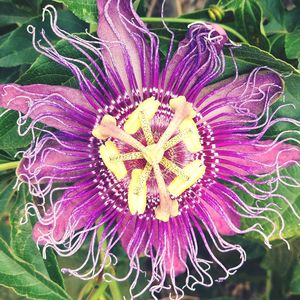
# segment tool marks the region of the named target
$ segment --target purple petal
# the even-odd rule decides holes
[[[0,85],[0,106],[6,108],[16,110],[25,114],[25,118],[29,117],[37,122],[41,122],[49,126],[54,127],[62,131],[86,135],[93,127],[95,123],[94,109],[89,104],[83,94],[78,90],[66,87],[45,85],[35,84],[37,85],[21,86],[14,84],[9,84],[5,85]]]
[[[62,196],[49,208],[43,216],[39,216],[39,222],[34,225],[32,236],[34,241],[38,242],[41,246],[49,242],[58,244],[64,240],[72,238],[76,231],[84,227],[87,228],[95,222],[99,216],[99,208],[103,203],[94,195],[98,193],[95,189],[95,185],[88,183],[88,181],[84,182],[81,181],[73,186],[66,189]]]
[[[128,255],[130,257],[134,256],[134,252],[136,251],[135,247],[131,245],[131,241],[133,238],[139,225],[138,224],[138,220],[137,216],[129,215],[131,214],[126,214],[122,222],[121,228],[118,230],[120,237],[122,247],[124,248]],[[142,255],[145,251],[149,236],[148,233],[145,233],[141,241],[141,236],[138,237],[140,241],[136,241],[136,244],[138,244],[137,254]]]
[[[224,45],[228,40],[226,33],[220,26],[206,23],[199,23],[191,26],[185,39],[180,42],[177,52],[173,56],[171,60],[166,66],[162,76],[162,84],[165,91],[170,91],[174,94],[183,95],[193,103],[195,98],[203,88],[206,85],[222,73],[224,66],[222,51]]]
[[[180,234],[184,230],[183,228],[179,229],[178,225],[176,218],[170,224],[166,224],[156,220],[152,223],[152,227],[151,242],[155,248],[158,253],[162,252],[161,254],[164,268],[167,273],[177,276],[186,271],[187,250],[186,249],[186,233]]]
[[[51,136],[46,135],[31,148],[26,151],[20,164],[17,170],[18,177],[23,181],[28,182],[31,184],[51,182],[72,182],[77,181],[82,177],[84,178],[90,169],[90,161],[88,148],[88,144],[83,142],[75,141],[73,137],[69,137],[58,133]]]
[[[239,171],[240,174],[245,175],[253,175],[273,173],[279,168],[282,168],[290,166],[300,161],[300,147],[285,143],[281,142],[275,142],[271,140],[267,140],[265,141],[261,141],[254,144],[247,144],[245,141],[244,145],[232,145],[228,147],[223,147],[222,150],[229,150],[237,153],[238,155],[232,158],[232,162],[240,164],[246,167],[245,169]]]
[[[101,40],[103,59],[106,66],[109,70],[108,74],[113,77],[117,85],[123,85],[130,96],[133,90],[139,90],[142,95],[144,87],[153,87],[158,77],[159,67],[158,49],[156,40],[143,23],[135,12],[131,1],[109,0],[97,0],[99,15],[98,35]],[[145,36],[149,36],[150,44],[146,42]]]
[[[223,195],[223,199],[215,195],[213,197],[216,202],[217,202],[218,206],[214,208],[214,207],[207,202],[205,201],[201,201],[201,203],[209,215],[211,219],[212,222],[216,228],[219,233],[223,235],[236,235],[236,231],[230,228],[228,222],[224,216],[224,215],[233,223],[235,227],[240,228],[240,216],[233,212],[236,210],[236,209],[230,201],[226,201],[226,200]],[[210,194],[209,190],[207,193]],[[231,206],[231,209],[228,207]]]
[[[202,90],[195,104],[195,105],[207,119],[215,118],[217,116],[222,116],[222,118],[218,118],[218,121],[233,120],[239,116],[247,118],[255,118],[263,112],[282,95],[282,89],[283,83],[281,77],[274,72],[264,70],[261,68],[257,68],[250,73],[237,77],[236,79],[230,78],[207,87]]]

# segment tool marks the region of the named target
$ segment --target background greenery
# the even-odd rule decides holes
[[[292,75],[286,78],[285,97],[279,100],[295,104],[296,110],[288,109],[281,113],[299,119],[300,81],[299,71],[300,61],[300,1],[254,0],[188,1],[167,1],[166,20],[176,34],[176,42],[184,36],[188,24],[201,20],[214,21],[220,23],[227,31],[234,42],[242,42],[243,46],[235,52],[240,72],[244,73],[259,65],[269,66],[282,73]],[[26,298],[55,300],[60,299],[117,299],[116,290],[122,295],[127,295],[128,283],[113,286],[103,283],[101,276],[90,282],[84,282],[72,277],[63,277],[58,266],[75,266],[78,257],[83,257],[87,249],[87,244],[73,258],[66,260],[57,258],[53,252],[48,251],[47,260],[43,260],[40,252],[31,239],[31,230],[34,219],[22,227],[19,222],[26,202],[35,200],[29,194],[25,186],[18,191],[14,190],[15,178],[14,170],[0,172],[0,300],[1,299],[22,299]],[[25,29],[29,23],[39,28],[43,27],[50,35],[53,42],[65,55],[80,58],[80,54],[66,43],[57,39],[49,30],[49,22],[41,22],[42,7],[48,3],[54,4],[59,10],[59,25],[69,32],[82,33],[86,27],[93,31],[97,18],[96,0],[57,0],[56,2],[39,0],[0,0],[0,83],[17,82],[21,84],[42,83],[76,86],[76,82],[69,71],[38,55],[32,48],[31,37]],[[248,261],[236,275],[210,289],[199,288],[194,292],[187,292],[187,299],[198,299],[231,300],[235,299],[270,300],[300,299],[300,234],[299,225],[288,208],[281,203],[282,210],[286,223],[284,234],[291,244],[291,252],[278,238],[278,234],[273,235],[273,250],[267,250],[256,235],[229,238],[245,246],[248,256]],[[19,138],[16,125],[17,113],[11,112],[0,118],[0,170],[8,163],[18,161],[21,157],[15,154],[30,145],[31,135]],[[135,7],[146,23],[160,36],[162,56],[166,54],[169,38],[157,16],[160,10],[160,1],[151,1],[135,0]],[[288,197],[299,212],[300,209],[300,191],[281,186],[280,191]],[[127,258],[119,245],[115,250],[121,261],[121,266],[114,271],[119,275],[126,269]],[[291,167],[285,171],[296,178],[300,179],[299,168]],[[229,77],[234,72],[227,52],[226,56],[229,65],[223,77]],[[271,138],[286,127],[280,125],[272,130],[269,134]],[[206,1],[205,7],[200,10],[195,10],[196,6],[200,7]],[[150,299],[147,293],[139,299]],[[274,215],[274,222],[279,222]],[[234,258],[226,256],[229,261]],[[162,293],[161,298],[168,296]],[[180,12],[181,16],[175,17]]]

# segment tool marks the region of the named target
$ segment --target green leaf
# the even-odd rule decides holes
[[[196,11],[195,11],[188,13],[182,15],[177,18],[181,19],[194,19],[200,21],[209,21],[210,19],[208,13],[208,9],[204,9]]]
[[[291,33],[286,34],[285,42],[285,46],[286,54],[289,59],[299,59],[300,57],[300,30],[298,30]]]
[[[290,293],[296,295],[300,295],[300,261],[298,261],[298,262],[294,269],[291,282],[290,285]]]
[[[21,224],[21,220],[23,219],[25,214],[24,210],[26,203],[30,201],[31,197],[29,194],[27,186],[22,185],[18,191],[15,203],[11,211],[10,219],[11,221],[11,246],[17,256],[21,258],[25,261],[32,265],[35,269],[43,274],[48,277],[48,274],[44,264],[43,260],[37,247],[35,243],[32,239],[32,226],[29,219],[26,224]]]
[[[12,209],[10,217],[11,221],[11,246],[17,256],[21,258],[27,262],[31,265],[38,271],[42,273],[47,277],[50,277],[53,281],[57,282],[60,286],[64,287],[62,276],[59,269],[55,256],[50,249],[47,253],[47,261],[44,261],[39,250],[38,249],[35,242],[32,239],[32,226],[30,218],[26,224],[21,224],[21,220],[23,219],[25,214],[24,210],[26,203],[31,201],[31,196],[26,185],[22,185],[19,190],[16,199],[15,204]]]
[[[269,37],[270,43],[270,51],[272,54],[273,55],[284,60],[288,60],[287,59],[284,46],[285,42],[285,34],[281,33],[276,33]]]
[[[279,213],[283,218],[285,223],[285,227],[282,233],[282,237],[286,239],[298,236],[300,236],[300,230],[299,221],[292,211],[290,207],[282,198],[274,197],[273,202],[271,199],[265,203],[260,202],[260,206],[267,205],[271,201],[280,207]],[[299,188],[286,186],[286,185],[280,182],[276,191],[276,194],[285,196],[298,214],[300,214],[300,192]],[[262,225],[266,234],[270,234],[273,228],[269,221],[263,220],[251,219],[243,218],[241,223],[242,228],[248,228],[252,226],[258,222]],[[280,232],[282,225],[280,217],[276,214],[271,212],[267,212],[263,214],[263,215],[271,219],[276,226],[276,232],[272,235],[270,239],[271,241],[280,239]],[[292,166],[287,168],[280,171],[282,176],[289,176],[293,178],[300,178],[300,168],[297,166]],[[236,191],[245,202],[250,205],[254,205],[254,199],[246,193],[240,191]],[[263,237],[257,233],[253,232],[246,235],[249,237],[253,237],[257,239],[263,239]],[[271,188],[268,186],[260,186],[260,189],[267,191]],[[255,190],[246,184],[243,185],[252,192],[255,193]]]
[[[134,5],[133,3],[135,9],[140,17],[146,16],[145,1],[146,0],[138,0],[134,1]]]
[[[266,50],[269,50],[269,43],[264,31],[263,22],[263,15],[261,7],[257,1],[253,0],[240,0],[239,4],[234,13],[239,32],[243,34],[250,43],[259,47]]]
[[[286,244],[281,242],[275,244],[273,248],[267,252],[267,254],[262,262],[262,267],[267,270],[267,278],[269,287],[267,291],[266,299],[279,300],[286,299],[289,293],[291,280],[296,271],[295,266],[297,262],[297,256],[300,250],[300,238],[290,240],[290,251]]]
[[[263,9],[264,14],[268,19],[270,21],[274,21],[273,26],[275,26],[275,22],[276,22],[277,26],[283,26],[284,22],[284,8],[282,4],[282,0],[261,0],[260,2]]]
[[[18,118],[18,113],[14,111],[9,111],[0,117],[0,126],[2,126],[0,132],[0,149],[5,150],[9,150],[23,148],[28,146],[31,142],[33,138],[31,130],[25,135],[20,138],[18,131],[18,125],[15,123]],[[25,132],[31,122],[28,120],[26,124],[21,127],[21,132]],[[0,107],[0,115],[6,110]],[[40,128],[43,126],[38,124],[37,123],[36,127]],[[35,133],[37,135],[40,133],[36,130]]]
[[[16,112],[10,111],[3,113],[7,110],[1,108],[0,112],[0,116],[2,112],[3,114],[0,119],[0,138],[2,138],[7,132],[9,130],[14,127],[16,122],[18,118],[18,114]]]
[[[234,300],[234,298],[230,297],[218,297],[216,298],[211,298],[208,299],[206,298],[202,300]]]
[[[291,104],[294,106],[288,106],[284,108],[279,110],[276,114],[276,118],[281,118],[288,117],[299,121],[300,115],[300,91],[299,87],[300,83],[300,76],[296,74],[290,76],[285,78],[285,88],[284,97],[277,101],[272,107],[273,112],[279,105],[286,104]],[[281,122],[273,126],[271,130],[268,132],[267,136],[273,139],[281,132],[288,130],[294,130],[299,133],[299,127],[293,124],[285,122]],[[294,133],[285,134],[285,137],[294,137],[298,140],[298,135]]]
[[[84,21],[88,23],[97,23],[98,21],[98,12],[97,7],[96,0],[87,0],[83,1],[73,0],[53,0],[60,3],[62,3],[68,7],[74,14]]]
[[[13,188],[16,182],[14,177],[13,174],[10,173],[10,174],[5,173],[5,174],[0,175],[0,214],[4,213],[8,204],[11,200],[13,197],[15,193],[15,191]]]
[[[37,33],[41,25],[41,17],[36,17],[29,20],[20,27],[8,34],[4,36],[0,37],[0,67],[5,67],[5,68],[18,66],[24,64],[32,64],[38,56],[40,54],[36,51],[35,51],[32,45],[32,35],[27,32],[27,26],[30,25],[37,27]],[[72,32],[79,32],[84,31],[84,24],[75,17],[74,15],[67,11],[62,11],[58,13],[58,23],[64,30]],[[50,28],[50,22],[47,17],[46,20],[43,24],[43,28],[46,32],[48,37],[53,40],[58,39],[52,32]]]
[[[52,249],[47,249],[47,254],[46,252],[47,257],[44,261],[45,266],[49,275],[50,279],[56,283],[64,289],[65,289],[65,286],[64,279],[61,272],[57,259],[56,255]]]
[[[264,14],[267,20],[265,27],[267,34],[278,33],[282,33],[287,34],[285,33],[291,32],[295,30],[299,24],[299,19],[300,7],[299,5],[295,6],[292,10],[287,10],[283,5],[283,0],[261,0],[260,3],[263,8]]]
[[[0,68],[0,80],[1,84],[13,82],[18,78],[20,72],[20,68],[18,67],[14,67],[12,68]]]
[[[234,56],[236,62],[238,66],[239,74],[247,73],[257,67],[266,66],[275,70],[280,73],[285,75],[289,75],[294,72],[300,75],[300,72],[291,65],[286,62],[276,58],[269,53],[254,46],[248,45],[243,45],[233,50]],[[235,71],[234,65],[232,62],[232,58],[229,53],[226,52],[226,68],[222,78],[227,78],[235,75]]]
[[[0,26],[3,26],[13,24],[22,23],[26,21],[30,15],[27,11],[21,8],[16,7],[14,4],[5,2],[0,2]]]
[[[29,264],[16,256],[4,241],[0,238],[0,266],[1,264],[0,273],[0,285],[13,289],[18,295],[24,296],[29,298],[45,300],[62,300],[71,299],[66,293],[63,289],[56,284],[45,277],[44,275],[37,271]]]

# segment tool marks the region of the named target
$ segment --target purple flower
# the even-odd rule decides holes
[[[39,121],[58,130],[54,131],[46,128],[25,153],[17,172],[20,180],[28,184],[32,194],[43,201],[37,205],[29,204],[26,208],[27,213],[34,211],[38,218],[32,238],[45,249],[51,246],[60,256],[69,256],[75,253],[88,237],[90,246],[87,257],[78,269],[64,271],[87,280],[101,273],[107,263],[118,260],[113,253],[114,247],[119,240],[129,257],[130,269],[124,280],[132,276],[131,295],[136,297],[149,288],[154,298],[157,292],[169,288],[165,276],[170,275],[169,283],[179,299],[183,294],[182,286],[177,286],[175,276],[186,271],[186,287],[193,289],[196,284],[211,286],[214,280],[209,272],[212,265],[219,269],[219,282],[235,272],[247,258],[240,245],[231,244],[221,236],[240,234],[255,231],[262,234],[268,246],[271,234],[266,234],[258,223],[248,228],[241,229],[240,218],[263,219],[275,225],[264,213],[277,210],[271,205],[249,205],[245,199],[239,197],[235,190],[245,191],[258,202],[272,202],[278,183],[289,179],[280,175],[280,170],[300,160],[299,148],[288,143],[291,139],[281,139],[282,133],[274,140],[264,139],[265,133],[276,124],[283,121],[299,125],[297,121],[287,118],[275,119],[269,108],[282,94],[283,84],[280,75],[265,67],[256,68],[250,73],[213,84],[225,69],[223,47],[233,51],[234,46],[219,25],[200,23],[192,24],[174,54],[172,40],[165,64],[160,65],[159,38],[147,29],[133,9],[131,1],[109,0],[98,0],[99,16],[98,38],[91,36],[89,42],[62,30],[56,25],[57,15],[52,6],[47,6],[44,11],[50,14],[52,28],[56,35],[67,41],[86,57],[83,62],[57,52],[42,31],[43,43],[36,40],[35,28],[29,27],[35,49],[60,64],[70,69],[79,82],[80,90],[61,86],[38,85],[21,86],[14,84],[0,85],[0,105],[23,113],[19,121],[20,127],[28,117],[33,120],[29,130]],[[145,276],[138,258],[144,254],[151,262],[152,271],[145,290],[136,290],[138,278]],[[231,251],[236,253],[240,263],[232,267],[220,260],[220,255]],[[102,236],[97,241],[97,231],[104,225]],[[269,191],[261,189],[262,185],[270,185]],[[81,71],[80,66],[85,66],[86,72]],[[104,253],[100,262],[100,252]]]

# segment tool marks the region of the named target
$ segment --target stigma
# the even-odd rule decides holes
[[[112,115],[106,115],[102,117],[100,124],[97,125],[92,132],[93,136],[103,142],[99,149],[99,153],[105,166],[115,177],[119,181],[123,181],[130,182],[127,184],[128,196],[128,209],[131,214],[143,215],[147,209],[147,195],[150,193],[148,184],[151,176],[155,179],[157,192],[159,201],[154,210],[154,215],[156,219],[164,222],[168,222],[170,218],[179,215],[179,204],[180,196],[187,190],[195,184],[204,176],[206,168],[203,160],[195,160],[183,166],[166,155],[167,151],[175,147],[177,144],[182,143],[189,154],[201,153],[202,149],[201,138],[198,131],[197,125],[194,120],[197,114],[190,103],[187,102],[185,97],[181,96],[169,100],[169,108],[171,115],[170,121],[161,135],[156,139],[157,133],[153,129],[152,120],[159,111],[161,103],[153,97],[146,100],[139,104],[136,108],[126,119],[122,128],[117,125],[117,121]],[[126,167],[126,162],[144,160],[144,167],[134,168]],[[125,145],[133,151],[123,153],[118,147],[119,142]],[[173,180],[166,181],[166,173],[173,174]]]

